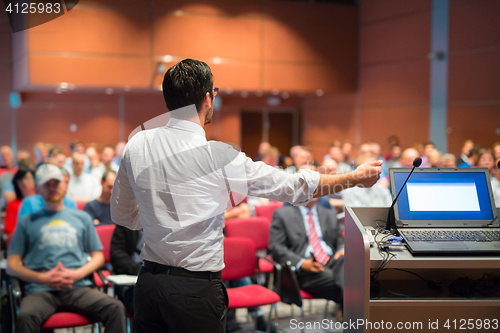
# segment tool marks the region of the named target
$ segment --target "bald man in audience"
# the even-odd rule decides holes
[[[101,195],[102,187],[98,179],[91,175],[83,172],[84,164],[84,154],[78,153],[74,153],[72,157],[73,174],[71,176],[68,185],[68,190],[67,195],[74,200],[78,202],[88,202],[95,199]]]
[[[401,165],[401,167],[406,168],[412,168],[413,166],[413,162],[415,158],[419,157],[419,154],[417,150],[413,148],[409,148],[404,150],[399,161]]]

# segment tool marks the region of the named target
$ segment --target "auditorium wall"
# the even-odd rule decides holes
[[[210,64],[214,71],[217,85],[236,90],[248,89],[251,96],[255,96],[254,86],[269,89],[281,82],[280,90],[299,91],[307,86],[310,91],[282,103],[302,110],[302,143],[312,146],[316,159],[323,157],[330,142],[336,139],[345,139],[357,144],[367,140],[376,140],[387,150],[387,137],[394,134],[399,136],[404,147],[427,140],[429,133],[430,45],[431,0],[394,1],[390,0],[362,1],[358,9],[346,16],[351,22],[337,18],[337,24],[344,24],[344,29],[330,27],[331,34],[319,34],[312,30],[302,30],[307,20],[296,26],[293,32],[301,32],[284,47],[279,42],[287,31],[283,28],[296,18],[297,10],[268,26],[269,30],[275,32],[275,37],[262,45],[259,37],[249,36],[245,28],[255,18],[246,5],[225,7],[223,15],[211,6],[201,6],[189,1],[186,6],[198,15],[196,21],[191,15],[176,16],[174,21],[196,31],[198,26],[188,23],[202,20],[204,27],[215,25],[203,34],[211,36],[196,50],[191,42],[178,40],[172,35],[160,38],[162,31],[169,31],[171,22],[159,21],[157,35],[163,43],[152,44],[137,37],[149,24],[142,13],[132,20],[137,29],[125,30],[133,42],[129,43],[116,37],[105,53],[117,48],[128,52],[123,58],[139,59],[144,55],[148,60],[144,67],[148,77],[141,71],[127,73],[149,84],[157,64],[149,58],[150,54],[170,52],[167,46],[175,44],[176,53],[209,59],[213,54],[205,51],[214,45],[228,58],[236,58],[238,64],[248,64],[237,70],[230,64]],[[490,146],[500,138],[496,131],[500,126],[500,25],[496,13],[500,12],[500,2],[492,0],[458,0],[450,3],[448,118],[448,146],[450,152],[458,153],[463,140],[471,138],[483,146]],[[65,144],[75,137],[87,143],[115,144],[118,139],[118,120],[119,94],[124,94],[125,108],[125,136],[140,123],[166,111],[160,91],[148,92],[133,88],[128,92],[113,85],[113,94],[107,95],[104,87],[84,90],[78,86],[75,90],[56,94],[54,88],[23,92],[23,105],[16,111],[18,148],[31,149],[36,140]],[[348,70],[341,75],[354,78],[330,87],[337,92],[326,89],[323,96],[316,96],[315,89],[322,88],[306,80],[300,88],[290,76],[276,75],[271,68],[310,61],[318,61],[318,54],[341,54],[346,51],[349,58],[357,64],[353,70],[343,57]],[[11,122],[8,96],[13,87],[11,67],[11,34],[6,14],[0,20],[0,144],[10,144]],[[219,123],[207,127],[207,134],[229,142],[240,143],[240,112],[242,108],[266,108],[266,98],[243,99],[236,94],[222,95],[223,107],[217,116]],[[37,49],[39,59],[65,51],[52,42],[45,46],[42,39],[35,43],[37,48],[48,47],[45,51]],[[223,42],[238,36],[256,40],[252,45],[239,45],[240,54]],[[69,44],[77,54],[82,47],[91,47],[93,40],[79,35]],[[124,2],[124,13],[133,2],[106,1],[110,8],[102,8],[100,15],[112,15],[113,6]],[[43,74],[49,69],[43,65],[33,77],[56,82],[62,78]],[[266,70],[258,60],[258,68],[250,68],[264,52],[271,66]],[[246,12],[244,23],[233,29],[232,23],[241,12]],[[103,54],[97,67],[105,70],[105,62],[118,55]],[[92,12],[104,2],[84,1]],[[304,40],[313,40],[314,47],[302,50]],[[118,71],[126,67],[119,63],[112,68]],[[77,124],[77,132],[70,131],[70,124]],[[155,76],[154,85],[160,84],[161,76]],[[201,42],[199,32],[195,31],[196,41]],[[329,36],[339,42],[332,46]],[[277,7],[272,14],[278,17],[280,13]],[[223,18],[218,22],[213,22],[214,16]],[[80,68],[84,62],[77,62],[76,68]],[[123,75],[115,79],[126,80]],[[313,4],[320,7],[332,5]]]

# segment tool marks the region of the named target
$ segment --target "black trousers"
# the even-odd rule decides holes
[[[189,276],[189,272],[184,270],[187,274],[179,275],[175,274],[183,269],[177,268],[173,271],[164,268],[168,266],[156,265],[143,266],[140,271],[137,283],[134,289],[134,327],[136,333],[164,332],[173,333],[224,333],[228,300],[226,290],[220,278],[211,278],[195,276]]]
[[[343,301],[344,273],[344,255],[335,260],[332,257],[324,267],[326,269],[322,272],[316,273],[307,272],[300,270],[297,273],[297,278],[300,288],[315,297],[329,299],[341,304]]]

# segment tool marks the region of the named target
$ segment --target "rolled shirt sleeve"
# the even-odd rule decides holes
[[[229,152],[230,163],[224,166],[225,171],[229,186],[231,191],[241,194],[270,199],[284,202],[288,202],[296,206],[301,205],[305,205],[313,199],[313,194],[319,183],[320,178],[319,173],[308,169],[304,169],[299,172],[294,174],[290,174],[280,169],[267,165],[263,162],[254,162],[243,153],[239,153]]]

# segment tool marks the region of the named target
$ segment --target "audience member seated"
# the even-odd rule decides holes
[[[0,149],[0,192],[1,196],[0,203],[0,209],[3,210],[9,202],[15,199],[15,195],[13,192],[7,193],[6,192],[4,187],[8,184],[11,183],[15,173],[17,172],[17,168],[15,168],[15,164],[14,157],[12,150],[9,146],[2,146]]]
[[[493,152],[494,160],[496,161],[500,160],[500,142],[498,142],[493,145]]]
[[[116,172],[117,172],[119,167],[114,161],[113,163],[113,159],[115,155],[115,151],[113,147],[109,146],[105,146],[102,151],[101,156],[101,161],[103,164],[105,168],[105,170],[110,170]]]
[[[83,172],[84,164],[84,154],[78,153],[74,153],[72,157],[73,167],[73,173],[70,178],[68,185],[68,191],[67,195],[74,200],[78,202],[87,202],[95,199],[100,196],[102,189],[99,180],[89,174]]]
[[[12,201],[7,205],[6,209],[6,213],[4,221],[4,233],[8,235],[12,233],[15,229],[17,223],[19,210],[22,201],[24,197],[31,196],[36,194],[35,177],[35,171],[32,169],[26,169],[22,168],[17,171],[12,181],[14,189],[16,195],[16,199]]]
[[[22,200],[18,215],[18,219],[25,215],[28,215],[39,211],[43,209],[44,205],[44,200],[40,194],[35,194],[35,195],[24,197],[24,199]],[[70,177],[68,171],[62,168],[61,167],[61,172],[63,175],[63,180],[60,184],[65,196],[67,189],[67,185]],[[75,201],[68,197],[64,196],[63,201],[65,207],[75,209],[77,208]]]
[[[300,288],[315,297],[332,300],[341,305],[343,301],[344,271],[344,240],[342,235],[343,225],[338,222],[335,212],[316,205],[317,198],[306,205],[297,207],[290,206],[279,209],[274,212],[270,230],[269,248],[274,259],[278,262],[283,263],[290,262],[296,269],[296,275]]]
[[[96,199],[85,204],[84,209],[91,216],[93,220],[95,225],[112,225],[114,224],[111,218],[110,202],[115,179],[116,177],[116,172],[112,171],[106,171],[102,177],[101,182],[102,192],[100,197]]]
[[[392,153],[392,149],[394,146],[398,146],[401,147],[400,141],[398,136],[394,135],[390,135],[392,136],[389,136],[387,141],[390,148],[388,152],[387,150],[383,155],[384,159],[387,161],[391,160],[393,157]],[[397,156],[398,158],[400,157],[398,156]]]
[[[86,154],[88,157],[90,161],[90,174],[96,178],[96,179],[101,180],[103,175],[106,170],[103,163],[100,160],[99,154],[98,154],[96,149],[94,147],[90,147],[86,149]]]
[[[456,168],[456,157],[452,154],[447,153],[449,154],[444,154],[441,158],[440,162],[441,168]]]
[[[372,187],[368,188],[354,187],[341,191],[341,197],[344,202],[344,207],[388,207],[391,205],[392,201],[390,192],[388,188],[377,183]],[[356,162],[356,168],[360,165],[369,162],[375,161],[376,159],[374,155],[368,154],[359,156]]]
[[[382,172],[380,176],[381,180],[386,179],[388,178],[389,174],[388,166],[386,161],[382,155],[381,152],[381,145],[375,142],[370,142],[371,149],[371,153],[376,157],[376,160],[381,160],[385,163],[382,164]],[[382,185],[388,187],[388,181],[380,185]]]
[[[253,160],[256,161],[262,161],[263,156],[265,151],[271,148],[271,144],[268,142],[263,141],[263,142],[260,143],[258,149],[258,156]]]
[[[75,140],[70,143],[70,146],[71,154],[77,153],[82,154],[84,155],[84,159],[83,172],[86,173],[90,173],[91,169],[90,159],[89,158],[85,153],[85,148],[83,144],[79,140]],[[69,171],[70,174],[73,174],[73,158],[74,157],[71,156],[67,157],[64,166],[64,168]]]
[[[427,152],[427,154],[428,164],[430,168],[437,168],[441,166],[440,164],[441,154],[437,149],[432,149]]]
[[[491,184],[494,197],[495,201],[495,205],[496,207],[500,207],[500,170],[496,167],[494,177],[491,177]],[[496,166],[499,161],[500,161],[500,159],[499,158],[495,164]]]
[[[324,160],[327,159],[332,159],[336,161],[338,165],[337,168],[337,173],[346,173],[352,171],[351,165],[344,163],[344,157],[341,149],[338,145],[332,144],[329,149],[329,154],[325,155]]]
[[[22,299],[16,327],[18,333],[39,332],[41,324],[57,311],[69,310],[97,318],[104,323],[107,332],[125,332],[125,311],[121,302],[95,289],[90,288],[91,282],[87,277],[104,264],[104,259],[101,244],[90,217],[87,213],[64,207],[63,200],[65,189],[63,175],[58,167],[48,164],[41,166],[36,173],[37,186],[44,200],[44,210],[20,218],[8,251],[7,274],[28,282],[25,289],[27,296]]]
[[[43,164],[48,163],[49,151],[49,145],[42,142],[37,142],[35,145],[34,149],[36,160],[36,168]]]
[[[387,165],[389,169],[392,168],[401,168],[402,166],[399,160],[401,158],[402,152],[402,147],[399,145],[392,145],[390,153],[390,157],[387,161]]]
[[[132,230],[122,226],[116,225],[111,241],[110,252],[110,262],[113,268],[114,274],[137,275],[139,272],[142,265],[142,261],[139,257],[143,247],[142,231]],[[116,295],[123,303],[127,309],[133,313],[134,312],[133,303],[133,294],[134,286],[116,286]]]
[[[24,159],[31,159],[31,154],[26,150],[18,150],[16,156],[17,161],[20,161]]]
[[[418,151],[414,148],[409,148],[404,150],[399,161],[401,165],[402,168],[411,168],[413,167],[413,163],[415,158],[419,157],[419,155]]]
[[[468,156],[470,152],[471,149],[474,148],[474,142],[471,140],[466,140],[463,145],[460,156],[458,157],[456,161],[456,165],[460,165],[468,161]]]
[[[124,142],[120,142],[116,145],[115,150],[115,156],[112,161],[119,167],[120,166],[121,156],[125,147],[126,143]]]
[[[344,141],[341,146],[341,151],[344,158],[343,162],[348,165],[349,165],[351,169],[353,169],[355,164],[355,162],[353,158],[355,155],[352,144],[348,141]]]
[[[284,166],[285,170],[286,170],[294,165],[294,162],[293,162],[297,153],[302,149],[302,146],[298,145],[294,146],[290,149],[290,156],[285,157],[284,160]]]
[[[337,173],[337,167],[338,165],[336,161],[332,159],[326,159],[328,160],[324,160],[318,171],[322,174],[331,175],[336,175]],[[337,213],[339,213],[343,211],[344,207],[344,203],[341,197],[340,193],[335,193],[328,196],[328,200],[331,207],[336,209]],[[324,198],[326,197],[322,197],[320,198]]]
[[[474,147],[469,150],[469,154],[467,156],[467,160],[457,166],[460,168],[471,168],[476,166],[478,160],[478,156],[479,150],[477,147]]]
[[[284,170],[287,172],[290,173],[297,173],[301,166],[311,164],[313,163],[313,156],[311,151],[308,147],[304,146],[300,146],[300,149],[294,147],[296,151],[294,152],[294,156],[292,157],[293,161],[293,165]]]
[[[481,149],[479,152],[477,166],[475,167],[482,168],[487,168],[489,171],[491,177],[494,177],[495,173],[496,166],[494,160],[492,151],[489,149]]]
[[[423,154],[421,154],[422,162],[420,167],[423,168],[427,168],[432,167],[429,161],[429,154],[431,151],[435,149],[435,147],[433,143],[429,141],[423,144]]]

